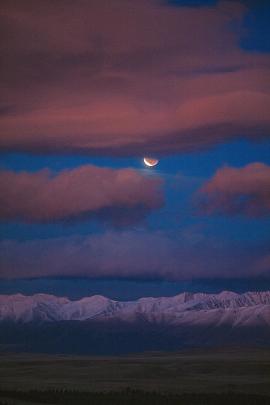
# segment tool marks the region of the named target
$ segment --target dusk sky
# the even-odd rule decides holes
[[[118,299],[131,299],[143,296],[172,295],[184,290],[203,291],[270,289],[270,2],[266,0],[213,1],[207,0],[91,0],[87,1],[15,0],[2,2],[0,13],[1,24],[0,183],[0,293],[27,293],[44,292],[76,298],[84,295],[99,294]],[[143,162],[144,156],[160,160],[156,166],[148,167]]]

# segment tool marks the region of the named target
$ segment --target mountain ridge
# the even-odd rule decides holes
[[[151,323],[166,323],[171,325],[190,324],[230,324],[234,326],[241,324],[249,324],[256,325],[261,324],[270,326],[270,291],[251,291],[244,293],[237,293],[230,291],[223,291],[217,294],[184,292],[171,297],[145,297],[130,301],[118,301],[99,295],[94,295],[76,300],[43,293],[31,295],[16,294],[8,295],[0,295],[0,321],[7,320],[25,323],[35,321],[85,321],[94,319],[103,321],[114,319],[130,322],[142,318]]]
[[[46,294],[36,294],[32,296],[25,296],[21,294],[9,295],[0,295],[0,351],[19,352],[114,355],[150,351],[171,351],[197,347],[245,346],[254,347],[269,347],[270,337],[270,291],[239,293],[224,291],[218,294],[194,293],[182,293],[172,297],[146,297],[133,301],[116,301],[97,294],[77,300]]]

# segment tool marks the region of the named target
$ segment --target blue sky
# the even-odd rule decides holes
[[[224,289],[246,290],[270,288],[269,236],[270,220],[266,188],[269,183],[270,147],[267,111],[269,68],[269,2],[243,1],[239,3],[195,0],[179,1],[144,7],[122,8],[123,16],[131,10],[150,45],[146,50],[143,38],[138,38],[126,28],[135,49],[128,49],[113,12],[99,6],[97,18],[108,12],[110,29],[116,39],[110,44],[107,32],[95,34],[90,59],[88,47],[77,54],[61,32],[49,9],[42,12],[41,3],[37,2],[30,13],[23,1],[17,8],[7,6],[7,13],[24,15],[29,27],[29,39],[35,32],[41,47],[37,52],[34,41],[26,46],[18,38],[14,40],[14,55],[8,55],[4,76],[6,93],[2,111],[4,141],[0,144],[3,191],[0,230],[2,261],[0,272],[0,293],[25,293],[44,292],[75,297],[97,293],[115,298],[126,299],[149,295],[170,295],[185,290],[217,291]],[[31,199],[36,197],[31,190],[27,195],[27,188],[17,191],[20,176],[25,173],[30,183],[46,168],[50,173],[42,187],[67,170],[72,174],[89,165],[98,173],[100,168],[108,168],[113,175],[129,169],[142,185],[137,191],[144,211],[137,217],[138,204],[126,207],[125,189],[120,185],[118,196],[113,196],[117,184],[109,191],[101,190],[114,201],[93,211],[91,203],[85,212],[42,220],[31,217]],[[218,208],[212,206],[217,194],[207,194],[210,213],[198,211],[197,202],[200,188],[207,184],[216,187],[216,174],[223,176],[225,167],[236,169],[231,180],[245,177],[239,191],[218,188],[221,198]],[[191,24],[197,20],[198,32],[188,32],[188,26],[180,29],[179,36],[186,34],[185,40],[173,44],[178,24],[187,15]],[[164,27],[172,25],[172,32],[164,35],[164,46],[155,43],[160,33],[151,18],[157,14]],[[86,200],[100,194],[101,183],[107,184],[105,179],[93,183],[90,176]],[[79,1],[76,10],[67,10],[63,18],[72,21],[74,11],[82,20],[85,10]],[[160,162],[153,168],[146,168],[143,163],[144,155],[157,156]],[[257,182],[246,185],[253,176],[253,163],[259,163],[261,168]],[[118,215],[126,209],[135,220],[118,223]],[[7,38],[19,33],[21,26],[7,26]],[[36,23],[48,25],[48,20],[52,24],[44,38]],[[87,33],[82,29],[74,46],[80,47]],[[144,11],[149,17],[149,28],[153,38],[145,28]],[[64,199],[69,199],[70,182],[64,192]],[[12,173],[13,185],[5,180],[8,172]],[[63,47],[63,55],[57,56],[57,46]],[[20,57],[22,62],[21,71],[15,66]],[[78,184],[83,195],[87,184]],[[148,186],[153,188],[153,195],[146,194]],[[249,205],[249,201],[255,205],[255,216]],[[235,208],[238,198],[245,203]],[[28,86],[24,95],[21,91],[26,82]],[[157,202],[161,192],[163,203]],[[67,252],[71,252],[69,267]],[[37,188],[45,195],[48,191]],[[50,43],[55,34],[56,42]],[[256,189],[261,181],[262,189]]]

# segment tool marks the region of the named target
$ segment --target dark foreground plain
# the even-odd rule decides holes
[[[68,404],[118,404],[173,404],[193,405],[240,404],[270,404],[270,349],[229,349],[201,350],[194,350],[168,354],[154,353],[117,357],[63,356],[27,354],[0,354],[0,404]]]

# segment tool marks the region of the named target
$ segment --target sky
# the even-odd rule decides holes
[[[16,0],[1,2],[0,16],[2,29],[0,49],[2,57],[1,73],[0,132],[0,294],[18,293],[29,294],[42,292],[78,298],[85,295],[102,294],[115,299],[133,299],[143,296],[173,295],[185,290],[213,292],[228,289],[238,291],[270,289],[270,53],[270,1],[158,0],[93,0],[87,1]],[[155,167],[147,167],[143,162],[144,156],[160,160]]]

